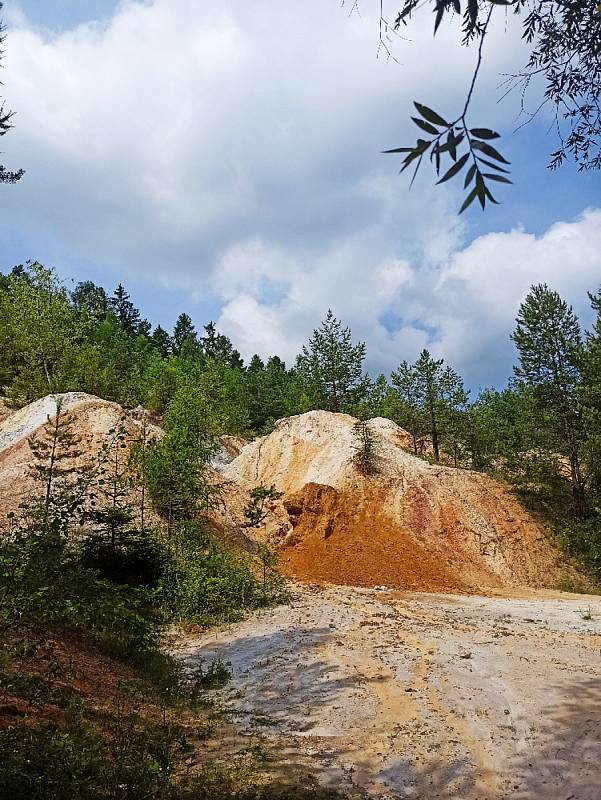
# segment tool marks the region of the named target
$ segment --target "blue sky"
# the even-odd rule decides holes
[[[473,105],[473,125],[492,125],[504,134],[502,150],[511,160],[515,186],[499,188],[500,205],[483,214],[474,206],[458,219],[462,188],[451,183],[434,189],[432,175],[424,170],[411,191],[394,158],[378,152],[416,138],[409,120],[412,99],[419,99],[449,114],[461,105],[475,54],[457,47],[457,29],[443,28],[432,51],[431,18],[418,21],[409,41],[392,43],[401,65],[377,57],[377,0],[363,0],[356,15],[336,0],[308,0],[304,4],[233,0],[128,0],[118,3],[107,0],[7,0],[4,11],[9,28],[3,94],[17,113],[15,131],[3,140],[4,163],[26,167],[24,181],[1,192],[2,270],[32,257],[55,267],[67,283],[89,277],[110,289],[121,280],[147,317],[169,328],[182,310],[200,326],[213,318],[245,355],[278,353],[290,361],[330,306],[368,345],[369,369],[388,371],[426,346],[464,373],[471,387],[501,383],[510,372],[513,355],[508,337],[520,302],[531,283],[545,280],[563,293],[585,320],[589,318],[585,291],[601,284],[601,180],[599,174],[578,174],[572,166],[553,173],[544,168],[556,142],[545,114],[516,134],[517,97],[498,103],[500,75],[524,61],[519,34],[502,23],[491,37]],[[391,17],[398,2],[384,8]]]
[[[23,0],[18,4],[5,0],[7,7],[18,5],[34,25],[47,27],[53,29],[68,29],[90,21],[105,20],[110,18],[118,4],[117,0],[61,0],[57,2],[48,2],[48,0]]]

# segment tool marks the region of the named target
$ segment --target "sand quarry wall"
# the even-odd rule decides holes
[[[353,464],[357,445],[352,416],[315,411],[280,421],[273,432],[248,444],[228,436],[214,462],[213,479],[222,485],[224,505],[214,516],[220,530],[251,549],[266,538],[281,548],[281,570],[303,580],[370,586],[381,585],[408,589],[457,591],[517,585],[554,586],[565,576],[579,577],[574,567],[566,564],[565,556],[552,546],[545,531],[524,509],[506,486],[482,474],[428,463],[407,451],[413,446],[409,434],[387,419],[373,419],[367,423],[378,446],[378,473],[365,478]],[[36,489],[28,471],[32,461],[28,438],[38,436],[48,418],[55,414],[57,397],[49,396],[11,413],[0,422],[0,519]],[[125,414],[119,405],[82,393],[62,394],[63,407],[71,416],[86,460],[92,459]],[[268,517],[257,530],[242,527],[249,488],[274,484],[284,497],[267,505]],[[137,438],[140,422],[131,411],[124,417],[129,438]]]
[[[364,478],[353,463],[357,445],[352,416],[315,411],[280,421],[272,433],[247,445],[222,472],[238,488],[272,484],[285,495],[280,504],[272,504],[271,518],[264,524],[267,534],[280,541],[282,570],[297,578],[367,586],[382,585],[420,590],[461,590],[518,585],[553,586],[568,574],[578,574],[552,544],[544,530],[504,485],[483,474],[429,463],[408,452],[411,442],[409,434],[387,419],[377,418],[367,423],[378,448],[378,474]]]
[[[5,415],[0,424],[0,523],[3,523],[8,512],[17,510],[19,505],[25,498],[33,496],[40,491],[29,471],[33,461],[28,439],[40,437],[49,418],[55,419],[57,398],[62,398],[62,409],[73,423],[70,428],[78,439],[77,448],[82,454],[73,467],[77,467],[78,462],[92,464],[99,455],[103,445],[110,441],[113,432],[123,420],[127,440],[132,441],[140,436],[140,423],[134,412],[127,413],[117,404],[83,393],[71,392],[58,395],[50,395]],[[150,424],[149,434],[160,435],[160,431]]]

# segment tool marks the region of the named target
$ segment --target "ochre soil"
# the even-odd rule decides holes
[[[283,573],[304,581],[326,581],[341,584],[363,586],[386,585],[390,587],[423,590],[465,591],[469,588],[459,575],[439,558],[426,550],[406,531],[392,521],[375,498],[363,497],[360,503],[353,502],[332,487],[308,483],[303,490],[286,501],[285,505],[294,529],[282,553],[280,567]]]

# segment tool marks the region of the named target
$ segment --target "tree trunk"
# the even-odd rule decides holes
[[[47,361],[44,357],[43,362],[43,366],[46,379],[49,386],[50,387],[51,387],[52,383]]]
[[[61,423],[60,420],[61,408],[57,402],[56,418],[53,433],[52,446],[46,487],[44,507],[44,523],[47,523],[53,484],[54,474],[54,470],[59,432]]]
[[[585,516],[586,512],[586,506],[585,483],[582,473],[579,459],[578,446],[572,420],[566,415],[564,415],[564,426],[568,447],[568,453],[570,464],[570,471],[571,483],[576,515],[581,518]]]
[[[440,457],[437,426],[434,405],[434,399],[431,391],[429,391],[428,401],[431,424],[431,437],[435,460],[440,462]]]

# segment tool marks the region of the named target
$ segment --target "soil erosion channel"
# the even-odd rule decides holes
[[[540,591],[488,597],[414,594],[352,587],[295,585],[292,604],[258,614],[237,625],[183,641],[177,651],[189,666],[218,658],[231,663],[232,679],[221,692],[221,700],[248,737],[260,735],[294,763],[312,767],[322,783],[337,786],[357,796],[381,797],[542,800],[598,800],[601,790],[601,598]]]

